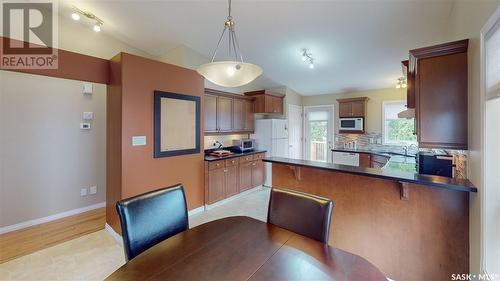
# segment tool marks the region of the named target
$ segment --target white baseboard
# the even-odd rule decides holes
[[[123,246],[123,240],[121,236],[116,232],[114,230],[110,225],[106,223],[105,225],[105,229],[112,238],[118,243],[122,246]]]
[[[192,216],[200,213],[204,211],[205,210],[205,206],[201,206],[201,207],[196,208],[189,211],[188,212],[188,216]]]
[[[258,186],[251,189],[245,191],[226,199],[224,199],[215,203],[209,205],[205,205],[205,209],[208,210],[212,209],[219,206],[227,203],[234,200],[239,198],[248,194],[256,191],[265,188],[264,186]]]
[[[100,203],[84,207],[63,212],[45,217],[40,218],[23,222],[16,224],[3,227],[0,228],[0,234],[2,234],[22,229],[41,224],[78,214],[96,209],[102,208],[106,206],[106,202],[102,202]]]

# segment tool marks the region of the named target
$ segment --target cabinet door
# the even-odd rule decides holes
[[[449,55],[423,59],[419,60],[416,77],[418,86],[417,95],[417,125],[419,146],[423,148],[436,148],[467,149],[468,132],[467,129],[467,112],[468,108],[467,99],[467,53],[460,53]]]
[[[231,98],[219,96],[218,98],[217,96],[217,116],[218,130],[221,131],[231,131],[232,129],[232,111],[233,99]]]
[[[365,113],[365,103],[363,102],[352,102],[351,105],[351,116],[356,117],[364,117]]]
[[[359,165],[360,167],[364,167],[368,168],[371,167],[371,155],[369,154],[364,153],[360,153],[359,160]]]
[[[205,95],[205,100],[204,121],[204,131],[207,132],[213,132],[217,131],[217,97],[212,95]]]
[[[252,188],[252,172],[253,162],[244,162],[246,163],[241,163],[239,167],[240,171],[239,179],[240,187],[240,192],[247,190],[251,188]]]
[[[224,195],[225,191],[224,192],[225,176],[225,170],[223,167],[222,169],[218,169],[210,171],[209,174],[208,201],[209,204],[219,201],[223,199],[224,199]]]
[[[274,97],[273,95],[272,99],[273,107],[273,113],[283,114],[283,98],[279,97]]]
[[[263,184],[264,178],[264,165],[262,161],[260,160],[256,161],[253,161],[252,164],[252,187],[255,187]]]
[[[254,130],[254,119],[253,102],[251,101],[244,101],[244,110],[245,120],[244,131],[249,131],[253,132]]]
[[[269,95],[264,95],[265,112],[263,113],[272,113],[274,112],[273,103],[273,96]]]
[[[339,103],[339,117],[351,117],[351,103],[347,102],[342,102],[344,103]]]
[[[235,195],[239,193],[239,186],[238,177],[239,171],[238,166],[231,166],[226,168],[224,171],[225,175],[225,198],[227,198]]]
[[[233,102],[233,108],[232,121],[233,119],[232,129],[235,131],[243,131],[245,127],[245,101],[241,99],[234,99]]]

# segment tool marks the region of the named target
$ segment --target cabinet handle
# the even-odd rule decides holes
[[[252,163],[252,166],[256,166],[256,163]]]
[[[224,169],[224,173],[227,173],[229,171],[226,169]]]

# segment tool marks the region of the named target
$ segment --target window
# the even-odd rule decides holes
[[[407,109],[405,101],[391,101],[383,103],[383,140],[384,144],[397,145],[404,145],[417,144],[416,135],[413,134],[414,130],[414,118],[410,119],[398,118],[398,113],[403,111]]]

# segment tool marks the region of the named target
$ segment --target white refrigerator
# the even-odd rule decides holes
[[[266,157],[283,157],[288,158],[288,149],[289,145],[288,140],[288,124],[286,119],[259,119],[255,121],[255,133],[250,136],[255,140],[257,149],[266,150]],[[272,163],[265,163],[265,177],[264,186],[272,187]]]

